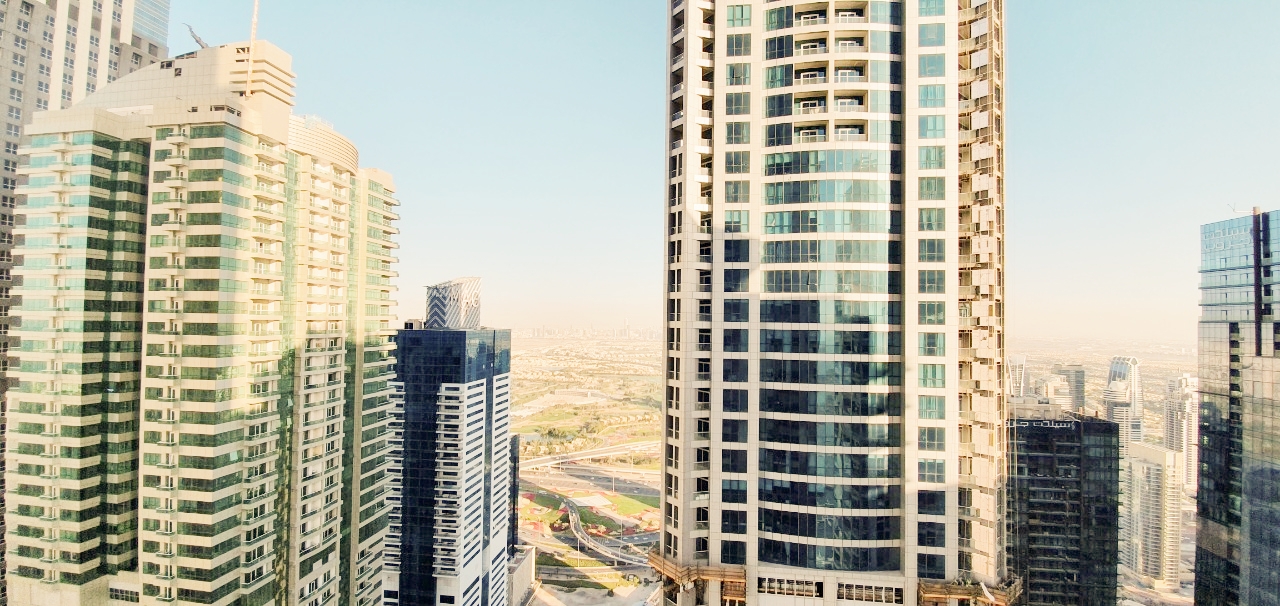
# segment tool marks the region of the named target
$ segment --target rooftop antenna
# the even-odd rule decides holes
[[[251,31],[249,45],[248,69],[247,73],[246,82],[245,98],[251,97],[252,93],[252,83],[254,67],[254,50],[257,32],[260,0],[254,0],[254,7],[251,24]]]
[[[208,45],[196,33],[190,24],[185,24],[188,29],[190,34],[193,38],[196,43],[203,49],[208,48]]]

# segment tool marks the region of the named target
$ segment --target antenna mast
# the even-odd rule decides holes
[[[248,68],[246,78],[246,88],[244,96],[248,99],[252,94],[252,83],[254,68],[254,50],[258,25],[258,20],[260,0],[254,0],[254,6],[251,24],[251,29],[249,47]]]

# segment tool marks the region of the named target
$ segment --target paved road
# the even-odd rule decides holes
[[[617,545],[609,545],[610,541],[588,534],[583,528],[577,507],[571,501],[566,501],[569,510],[570,526],[574,534],[583,545],[598,553],[608,559],[614,560],[619,563],[624,563],[638,566],[647,565],[647,558],[631,550],[629,545],[625,549]]]
[[[520,469],[523,470],[549,466],[560,463],[619,455],[634,452],[648,451],[654,453],[658,452],[659,441],[638,442],[577,452],[539,457],[521,461]]]

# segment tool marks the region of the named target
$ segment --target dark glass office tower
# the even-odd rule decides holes
[[[1023,579],[1024,592],[1017,603],[1028,606],[1052,605],[1109,606],[1116,603],[1118,551],[1117,538],[1120,469],[1118,424],[1109,421],[1056,411],[1051,414],[1010,420],[1010,463],[1008,497],[1008,559],[1015,574]]]
[[[404,329],[397,335],[398,380],[404,383],[404,428],[401,549],[398,600],[402,606],[434,606],[438,604],[506,605],[507,599],[508,528],[511,473],[509,425],[510,331],[489,329]]]
[[[1280,604],[1280,444],[1276,430],[1280,409],[1280,394],[1274,390],[1280,363],[1280,328],[1274,309],[1277,256],[1280,213],[1255,210],[1253,215],[1202,226],[1201,309],[1198,350],[1201,404],[1195,604],[1206,606],[1232,605],[1269,606]]]

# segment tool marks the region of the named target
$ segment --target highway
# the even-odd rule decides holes
[[[659,441],[638,442],[583,451],[538,457],[521,461],[520,467],[521,471],[550,466],[561,463],[620,455],[635,452],[641,452],[658,453]]]

